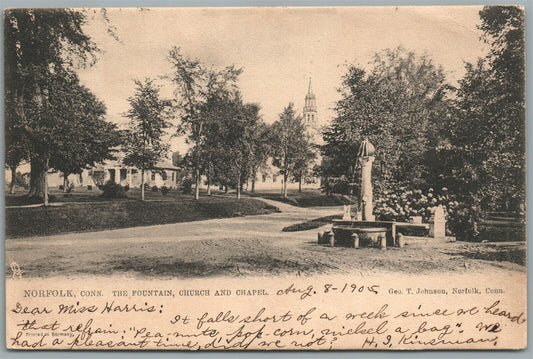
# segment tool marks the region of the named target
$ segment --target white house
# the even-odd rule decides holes
[[[89,186],[97,186],[105,183],[110,180],[123,186],[136,187],[141,185],[141,170],[134,167],[125,166],[118,161],[109,161],[98,165],[90,169],[86,169],[80,174],[73,174],[68,177],[68,183],[74,187]],[[155,186],[160,187],[165,186],[169,188],[175,188],[179,186],[180,180],[179,174],[181,169],[166,161],[159,161],[154,169],[145,170],[144,175],[144,182],[150,187]],[[64,178],[62,173],[58,172],[50,172],[48,175],[48,184],[50,187],[61,186],[64,184]]]

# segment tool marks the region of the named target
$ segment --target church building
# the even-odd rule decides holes
[[[312,143],[317,144],[321,143],[321,135],[318,123],[318,114],[316,102],[316,97],[312,90],[311,78],[310,77],[308,88],[307,95],[306,93],[302,115],[303,121],[307,128],[307,134],[310,138]],[[255,190],[260,191],[264,190],[271,191],[277,190],[281,191],[283,184],[283,176],[279,174],[279,169],[272,165],[271,159],[268,162],[268,169],[258,175],[255,182]],[[316,178],[310,183],[302,182],[302,189],[315,189],[320,188],[320,178]],[[298,189],[299,183],[290,181],[286,184],[288,189]],[[317,163],[319,163],[320,158],[317,158]]]

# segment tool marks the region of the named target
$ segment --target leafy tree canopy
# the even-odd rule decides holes
[[[53,122],[54,126],[51,132],[51,138],[53,142],[50,157],[50,166],[62,172],[66,176],[73,173],[80,173],[84,168],[91,167],[98,163],[108,159],[113,159],[112,150],[120,144],[120,137],[116,125],[105,120],[106,109],[104,104],[100,101],[85,87],[79,84],[77,78],[73,77],[67,83],[64,78],[58,77],[59,83],[55,84],[49,94],[47,103],[53,115]],[[48,121],[49,126],[52,121]]]
[[[271,152],[274,166],[278,167],[284,179],[283,188],[283,194],[287,197],[287,183],[302,166],[302,159],[306,158],[311,149],[311,145],[307,134],[306,127],[302,120],[301,116],[296,114],[293,103],[290,103],[279,116],[279,120],[273,123],[271,127]]]
[[[449,104],[446,96],[448,89],[442,69],[434,65],[431,59],[425,55],[419,56],[400,47],[392,50],[386,50],[375,55],[372,68],[368,72],[355,65],[349,65],[339,90],[342,97],[337,103],[336,108],[337,116],[324,134],[325,144],[322,151],[325,158],[323,170],[325,176],[339,177],[344,176],[351,177],[355,169],[357,150],[362,140],[366,138],[376,146],[376,156],[374,176],[379,183],[409,182],[418,185],[425,182],[430,171],[425,155],[442,141],[441,132],[443,121],[447,116]]]
[[[169,149],[169,145],[163,142],[163,137],[167,128],[169,127],[168,117],[169,101],[160,99],[159,89],[152,80],[146,78],[143,82],[135,80],[136,87],[134,95],[127,99],[131,107],[125,115],[130,119],[130,128],[126,135],[126,139],[123,148],[125,155],[122,163],[141,169],[141,197],[144,201],[144,170],[154,168],[157,162],[166,156]]]
[[[516,6],[487,6],[480,11],[481,23],[479,27],[484,32],[483,40],[491,45],[489,55],[473,64],[467,64],[465,76],[460,82],[455,103],[456,110],[447,128],[451,146],[443,151],[441,157],[446,158],[447,180],[462,193],[481,204],[484,209],[493,209],[516,210],[525,199],[525,91],[524,10]]]

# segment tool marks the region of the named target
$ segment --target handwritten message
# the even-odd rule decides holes
[[[382,281],[324,281],[303,280],[263,281],[263,288],[251,287],[252,281],[243,281],[219,288],[221,282],[206,282],[196,288],[170,282],[152,284],[151,288],[138,287],[69,289],[64,287],[33,289],[27,287],[37,282],[8,281],[9,294],[6,311],[8,321],[7,346],[14,349],[175,350],[318,350],[345,349],[376,350],[391,349],[500,349],[525,346],[525,334],[527,330],[527,316],[525,310],[525,293],[523,299],[508,296],[514,289],[489,286],[455,287],[450,285],[423,287],[395,285]]]

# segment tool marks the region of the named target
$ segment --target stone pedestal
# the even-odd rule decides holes
[[[374,160],[374,156],[367,156],[361,157],[359,159],[362,169],[361,199],[362,205],[362,213],[363,221],[374,221],[375,219],[373,212],[373,198],[371,178],[371,174],[372,164]]]
[[[324,244],[328,244],[332,247],[335,246],[335,240],[334,233],[329,231],[327,232],[325,232],[323,236],[323,240]]]
[[[353,244],[353,248],[359,248],[359,237],[357,233],[352,233],[350,239],[351,237],[351,241]]]
[[[435,210],[429,221],[430,226],[429,231],[429,236],[433,238],[444,238],[446,235],[446,221],[443,208],[440,204]]]
[[[329,245],[333,247],[335,244],[335,240],[334,233],[331,231],[326,231],[322,233],[320,231],[318,234],[318,244],[321,245]]]
[[[382,250],[386,250],[387,247],[386,242],[386,237],[382,235],[378,236],[378,239],[381,251]]]
[[[405,240],[403,234],[399,233],[397,236],[397,247],[402,248],[405,246]]]

